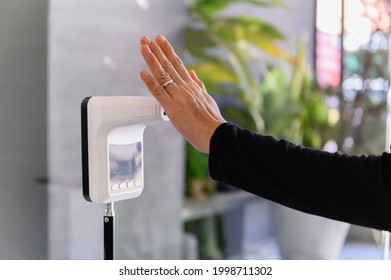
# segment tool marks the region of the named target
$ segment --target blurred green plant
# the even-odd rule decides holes
[[[295,142],[313,147],[320,147],[325,141],[323,137],[327,125],[328,111],[322,94],[315,84],[311,69],[308,65],[307,61],[305,40],[300,40],[294,47],[296,53],[291,53],[278,45],[282,42],[287,43],[287,37],[278,29],[266,21],[255,16],[239,15],[225,15],[224,10],[231,4],[249,4],[264,8],[279,7],[285,7],[281,1],[231,0],[222,1],[201,0],[192,2],[188,9],[192,22],[186,30],[185,44],[191,68],[196,71],[210,93],[227,97],[230,104],[222,106],[223,113],[227,119],[258,132],[272,134]]]
[[[187,156],[186,164],[187,176],[191,178],[197,179],[201,179],[206,177],[209,176],[208,171],[207,173],[208,163],[208,156],[205,154],[198,152],[194,147],[189,144],[186,144],[186,153],[188,157]],[[191,160],[188,159],[191,158]]]
[[[200,152],[194,148],[194,147],[187,143],[186,146],[186,196],[194,198],[204,198],[209,195],[215,193],[215,182],[210,178],[208,170],[208,155]]]
[[[321,148],[328,139],[331,134],[332,124],[329,120],[329,108],[326,103],[325,96],[317,86],[311,68],[308,64],[307,53],[306,48],[307,44],[305,39],[301,39],[296,45],[294,53],[289,61],[285,61],[286,66],[272,66],[265,74],[261,84],[265,102],[264,103],[265,107],[263,111],[263,115],[266,123],[265,132],[281,138],[287,139],[297,144],[301,144],[308,147]]]
[[[274,57],[283,58],[288,55],[275,42],[285,39],[284,35],[272,25],[260,18],[248,16],[229,16],[221,15],[222,11],[233,3],[246,3],[262,7],[281,6],[281,1],[231,0],[220,1],[204,0],[199,0],[190,5],[188,11],[192,21],[190,26],[186,30],[186,49],[197,62],[191,66],[204,82],[210,92],[235,95],[238,100],[245,105],[253,121],[252,128],[258,131],[264,131],[265,125],[261,112],[263,107],[263,96],[260,92],[261,88],[259,77],[254,75],[251,62],[259,50]]]

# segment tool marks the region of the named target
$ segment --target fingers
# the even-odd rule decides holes
[[[197,76],[195,71],[194,70],[190,70],[189,73],[191,78],[196,82],[198,86],[202,88],[202,89],[206,91],[205,85],[204,84]]]
[[[143,81],[149,90],[152,94],[163,107],[169,102],[170,96],[166,91],[163,86],[158,83],[155,78],[150,75],[147,71],[143,70],[140,72],[140,76]]]
[[[148,64],[153,74],[160,83],[166,82],[170,78],[166,78],[169,76],[174,79],[175,83],[180,83],[184,80],[187,81],[191,80],[186,68],[184,66],[181,59],[177,56],[169,42],[162,35],[156,36],[156,42],[154,42],[145,36],[141,38],[141,44],[149,47],[150,51],[154,54],[155,58],[159,63],[157,64]]]
[[[156,39],[158,43],[153,42],[147,37],[142,37],[140,41],[141,45],[141,52],[146,62],[152,73],[152,77],[145,71],[140,72],[140,76],[152,94],[158,99],[164,98],[164,94],[172,96],[174,98],[179,92],[182,97],[189,95],[201,101],[200,102],[205,104],[210,102],[206,89],[202,81],[197,76],[193,70],[189,71],[186,69],[181,60],[175,53],[172,47],[166,39],[160,34]],[[172,78],[174,82],[164,86]],[[171,60],[174,61],[175,65],[171,63]]]
[[[216,104],[207,92],[203,83],[197,76],[194,71],[188,72],[181,60],[176,54],[170,44],[162,35],[156,36],[156,42],[151,41],[148,37],[141,38],[141,53],[150,70],[149,72],[142,70],[139,75],[148,89],[165,110],[170,118],[171,122],[182,135],[193,145],[202,152],[208,153],[210,139],[216,127],[225,121],[222,117]],[[171,77],[174,82],[167,84]]]
[[[156,79],[158,83],[159,84],[163,84],[165,83],[172,78],[174,78],[177,82],[178,78],[178,75],[174,75],[174,74],[171,70],[170,72],[165,70],[158,59],[151,50],[149,46],[145,44],[141,46],[141,52],[150,70],[151,70],[152,74]]]
[[[157,44],[146,37],[143,37],[141,40],[142,47],[141,47],[144,58],[148,65],[153,75],[161,85],[166,82],[172,78],[176,82],[180,83],[182,79],[173,66],[173,64],[169,61],[160,48]]]
[[[177,72],[182,78],[182,79],[186,81],[190,81],[191,79],[187,70],[179,56],[176,54],[171,44],[166,39],[163,35],[158,35],[156,38],[156,42],[159,47],[164,54],[166,58],[170,61]]]

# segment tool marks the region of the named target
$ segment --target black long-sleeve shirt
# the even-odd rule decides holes
[[[308,213],[367,227],[391,231],[391,155],[387,153],[380,155],[357,156],[311,149],[269,136],[261,135],[229,123],[224,123],[217,128],[211,139],[209,158],[209,170],[212,178],[289,207]]]

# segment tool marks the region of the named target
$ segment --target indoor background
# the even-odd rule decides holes
[[[0,259],[103,259],[102,206],[86,202],[82,196],[80,104],[84,97],[98,95],[150,96],[137,73],[146,66],[139,53],[139,38],[144,35],[152,37],[163,33],[188,63],[200,68],[194,47],[201,42],[197,37],[188,37],[196,19],[191,9],[196,1],[174,0],[51,0],[1,0],[0,5],[0,167]],[[184,140],[168,122],[147,128],[145,135],[145,188],[140,198],[116,203],[116,259],[123,259],[333,259],[338,258],[367,259],[383,257],[378,232],[299,213],[229,187],[214,186],[202,192],[189,188],[189,150]],[[374,29],[365,24],[359,25],[365,34],[349,29],[349,15],[341,28],[341,1],[292,0],[288,1],[265,1],[270,7],[257,6],[232,0],[218,16],[248,16],[260,19],[269,27],[271,45],[251,50],[250,54],[264,63],[251,65],[259,81],[270,81],[261,87],[273,97],[272,76],[294,70],[285,55],[299,62],[299,50],[305,50],[304,69],[319,79],[312,81],[321,88],[327,111],[327,121],[318,125],[331,127],[325,135],[308,138],[308,143],[349,152],[378,152],[385,147],[385,113],[388,76],[387,59],[381,59],[388,51],[389,15],[384,21],[384,10],[388,16],[388,1],[345,0],[345,6],[357,16],[367,13],[371,19],[382,17],[381,23]],[[217,92],[215,97],[230,118],[236,120],[231,107],[247,105]],[[279,130],[269,127],[265,132],[286,131],[292,124],[275,123]],[[364,90],[364,83],[370,91],[367,103],[355,97]],[[239,118],[237,122],[258,128],[255,121]],[[264,110],[260,114],[271,123],[277,118]],[[373,132],[361,130],[361,125],[369,126],[378,132],[372,141]],[[372,60],[356,50],[366,48]],[[367,109],[374,113],[363,121]],[[227,90],[234,90],[237,85],[231,83]],[[371,121],[379,125],[380,129],[371,125]],[[317,7],[324,12],[317,15]],[[325,15],[331,22],[324,22]]]

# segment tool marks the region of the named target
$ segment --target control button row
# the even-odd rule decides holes
[[[142,182],[141,180],[137,180],[137,181],[124,182],[119,184],[115,184],[111,185],[111,189],[114,191],[127,189],[128,188],[132,188],[130,189],[136,188],[138,189],[142,187]]]

